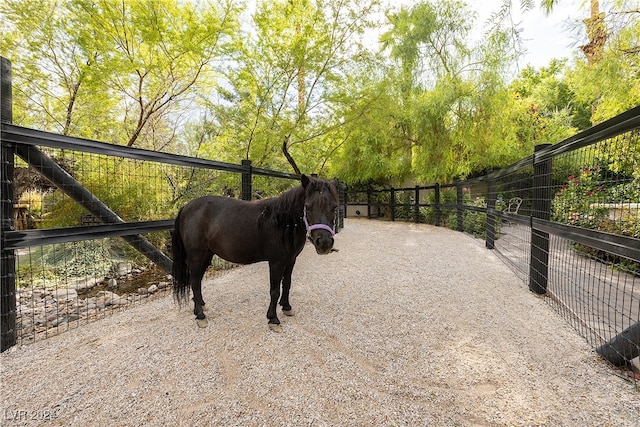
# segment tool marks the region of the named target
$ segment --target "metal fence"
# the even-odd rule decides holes
[[[0,282],[2,352],[13,345],[48,337],[140,302],[166,293],[170,287],[171,260],[167,255],[170,249],[170,234],[177,211],[191,199],[206,194],[217,194],[246,199],[276,195],[300,183],[298,175],[252,167],[250,160],[238,165],[133,148],[59,135],[12,125],[11,86],[11,64],[1,57],[1,150],[0,166],[2,240]],[[214,268],[228,267],[224,261],[214,258]]]
[[[545,300],[573,326],[603,357],[624,370],[627,375],[638,380],[640,345],[640,106],[554,145],[547,144],[536,147],[535,153],[511,166],[478,178],[451,184],[404,188],[368,189],[348,192],[347,215],[392,220],[407,220],[445,226],[485,238],[487,248],[495,249],[498,254],[535,293],[545,295]]]

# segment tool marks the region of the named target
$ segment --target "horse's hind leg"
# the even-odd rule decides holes
[[[287,316],[293,316],[294,313],[291,306],[289,302],[289,296],[291,284],[291,279],[292,273],[295,263],[295,259],[291,263],[285,266],[282,282],[282,295],[280,299],[280,304],[282,307],[283,313]]]
[[[208,253],[204,253],[201,257],[197,257],[192,261],[189,262],[191,285],[193,294],[194,308],[194,314],[199,327],[206,327],[208,322],[204,313],[204,309],[205,303],[202,296],[202,279],[207,268],[211,262],[213,254]]]

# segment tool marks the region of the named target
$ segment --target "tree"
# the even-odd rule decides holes
[[[577,62],[576,66],[567,75],[568,83],[580,101],[585,103],[589,103],[595,106],[591,118],[593,124],[599,123],[640,104],[640,83],[637,78],[640,68],[640,54],[620,54],[624,50],[638,43],[637,30],[625,32],[617,36],[612,36],[611,44],[603,54],[603,60],[596,67],[584,62]]]
[[[592,57],[586,56],[586,60],[576,59],[574,66],[568,69],[566,73],[566,83],[573,94],[576,103],[591,106],[590,120],[592,124],[597,124],[640,104],[640,85],[637,76],[640,71],[640,11],[637,2],[615,1],[610,4],[605,16],[603,25],[607,28],[606,37],[601,39],[602,45],[595,42],[591,45],[598,47],[597,55]]]
[[[526,67],[511,83],[511,87],[514,91],[519,101],[527,105],[531,113],[535,113],[538,130],[534,132],[543,132],[544,138],[550,141],[558,141],[569,132],[577,130],[583,130],[591,126],[590,118],[591,114],[590,104],[582,102],[576,98],[576,94],[570,87],[564,76],[567,69],[567,60],[553,59],[548,66],[537,70],[530,66]],[[563,125],[561,129],[551,127],[549,121],[556,116],[562,120],[551,120],[560,123],[569,117],[569,126]]]
[[[354,70],[373,60],[370,54],[359,41],[364,31],[372,25],[368,17],[378,6],[378,0],[325,1],[299,0],[281,0],[273,2],[260,2],[252,18],[253,32],[239,34],[232,62],[226,74],[222,103],[209,105],[213,116],[220,128],[217,138],[210,146],[210,152],[225,152],[229,160],[251,159],[255,165],[282,168],[288,164],[295,172],[304,171],[320,172],[332,151],[332,145],[339,143],[335,136],[339,129],[361,113],[357,109],[347,107],[352,101],[347,83]]]
[[[398,77],[401,109],[393,116],[395,128],[400,130],[409,147],[408,159],[414,178],[423,181],[448,180],[490,167],[497,167],[514,160],[513,156],[522,152],[519,142],[510,137],[512,130],[504,120],[508,117],[509,95],[504,80],[513,54],[509,52],[508,34],[500,28],[493,28],[478,46],[471,46],[468,39],[474,15],[464,3],[456,1],[423,2],[389,15],[391,29],[381,37],[382,44],[401,71]]]
[[[126,146],[132,146],[144,135],[143,129],[181,100],[198,84],[214,85],[215,83],[207,66],[224,53],[226,37],[239,27],[236,21],[238,9],[230,2],[211,7],[204,7],[191,3],[185,3],[178,6],[174,1],[162,0],[136,1],[118,4],[108,0],[74,0],[73,10],[79,20],[86,23],[81,32],[81,40],[91,40],[91,44],[99,51],[109,53],[100,64],[105,71],[113,73],[109,83],[114,88],[123,112],[122,120],[128,136]]]
[[[584,20],[588,41],[585,45],[581,46],[582,51],[590,64],[595,64],[601,60],[608,35],[605,23],[605,14],[600,11],[600,5],[599,0],[590,0],[590,16]],[[549,15],[559,0],[541,0],[541,8]]]
[[[225,53],[225,39],[238,28],[237,16],[240,10],[231,2],[203,5],[188,2],[179,4],[168,0],[125,1],[117,2],[106,0],[71,0],[67,2],[51,2],[47,0],[7,0],[0,10],[9,23],[7,32],[3,29],[2,55],[14,58],[16,85],[19,91],[16,123],[27,124],[44,123],[40,127],[68,134],[157,149],[173,137],[180,104],[187,101],[197,89],[215,86],[212,63]]]
[[[65,4],[43,0],[8,0],[0,5],[0,15],[4,16],[0,46],[0,53],[12,60],[14,71],[14,122],[20,124],[58,132],[66,135],[89,136],[80,130],[88,120],[103,117],[113,104],[98,88],[101,77],[95,75],[97,52],[87,50],[79,43],[75,18]],[[106,120],[110,126],[114,123]]]

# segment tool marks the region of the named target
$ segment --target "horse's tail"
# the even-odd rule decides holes
[[[176,218],[174,229],[172,236],[172,244],[173,260],[172,273],[174,284],[174,298],[181,304],[188,301],[189,293],[189,271],[186,260],[186,251],[180,231],[180,222],[182,210],[181,209]]]

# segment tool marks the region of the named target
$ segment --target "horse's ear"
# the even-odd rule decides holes
[[[336,178],[335,178],[331,180],[331,185],[332,183],[337,190],[339,187],[339,180]]]
[[[301,181],[303,188],[305,188],[309,185],[310,181],[310,180],[306,175],[302,174],[301,177]]]

